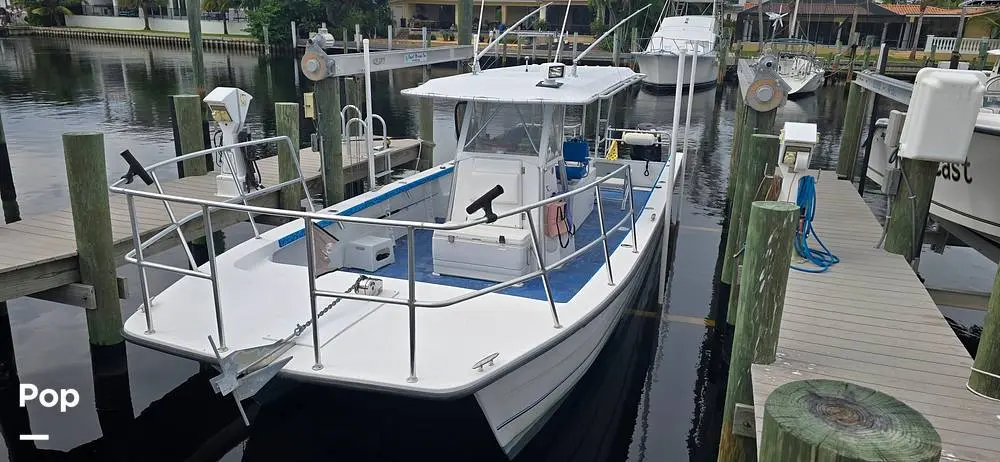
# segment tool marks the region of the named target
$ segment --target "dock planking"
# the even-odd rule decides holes
[[[827,272],[815,274],[791,270],[783,309],[776,361],[772,365],[751,365],[757,438],[759,442],[763,424],[764,403],[772,390],[788,382],[810,379],[829,379],[851,382],[889,394],[921,413],[932,423],[942,438],[942,461],[1000,461],[1000,404],[974,395],[965,387],[973,360],[953,332],[925,288],[902,257],[874,248],[882,233],[882,229],[851,183],[828,175],[817,181],[817,210],[814,225],[821,239],[842,261]]]
[[[0,226],[0,294],[0,302],[79,282],[80,278],[72,212],[68,209],[26,217],[22,221]],[[120,267],[124,262],[124,255],[133,248],[130,220],[125,197],[117,193],[109,196],[115,261]],[[201,199],[216,199],[216,171],[206,175],[187,177],[162,183],[165,193]],[[135,202],[141,237],[145,239],[166,228],[171,222],[161,201],[136,197]],[[319,154],[308,149],[301,149],[300,154],[301,167],[312,195],[322,192]],[[394,167],[412,162],[418,158],[420,142],[412,139],[396,139],[388,150]],[[344,155],[345,184],[367,178],[367,160]],[[217,230],[247,219],[247,214],[224,210],[212,210],[213,225]],[[257,161],[263,185],[278,184],[277,156]],[[203,220],[197,219],[185,224],[182,228],[188,240],[203,236]],[[248,202],[252,205],[277,208],[279,195],[275,192],[255,197]],[[145,251],[147,256],[179,245],[175,232],[170,237],[162,240]],[[178,220],[201,209],[198,205],[170,203]],[[130,187],[154,190],[137,180]],[[375,161],[381,164],[385,157],[379,156]],[[122,163],[122,174],[127,169]]]

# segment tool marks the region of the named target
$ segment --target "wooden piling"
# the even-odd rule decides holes
[[[84,284],[93,285],[96,309],[86,310],[89,338],[91,345],[112,345],[122,341],[121,331],[122,323],[114,257],[107,176],[105,165],[105,147],[103,134],[98,132],[77,132],[63,134],[64,155],[79,263],[81,280]]]
[[[187,0],[186,5],[186,9],[191,47],[193,68],[193,72],[195,81],[196,93],[203,98],[206,94],[206,82],[201,24],[202,10],[202,0]]]
[[[720,42],[721,46],[720,53],[718,54],[719,60],[717,81],[717,85],[721,86],[723,83],[727,72],[728,54],[730,46],[730,34],[729,29],[726,29]]]
[[[742,92],[736,88],[737,100],[735,111],[736,116],[735,118],[731,149],[729,169],[729,179],[727,187],[727,197],[728,207],[731,209],[734,191],[736,183],[734,175],[738,167],[738,161],[740,149],[742,128],[744,126],[746,114],[746,105],[743,98]]]
[[[857,84],[849,83],[850,87],[842,128],[842,136],[836,170],[838,178],[853,181],[856,173],[857,158],[860,148],[860,141],[864,117],[864,111],[868,97],[868,91]],[[863,179],[866,172],[860,172]]]
[[[174,118],[173,123],[177,139],[178,155],[182,155],[206,149],[202,129],[202,99],[197,95],[173,95],[172,99],[174,111]],[[208,171],[206,161],[201,157],[182,161],[178,166],[181,177],[206,175]]]
[[[472,0],[458,0],[455,9],[455,17],[457,21],[457,41],[458,45],[472,45],[473,18],[474,14],[473,8],[474,4]]]
[[[941,438],[931,423],[917,411],[889,395],[855,384],[834,380],[800,380],[781,385],[769,394],[764,407],[763,427],[760,444],[760,461],[803,462],[834,460],[844,462],[870,462],[892,460],[915,462],[937,462],[941,456]]]
[[[342,142],[342,124],[340,94],[340,77],[322,79],[316,82],[314,88],[314,107],[317,131],[321,141],[321,152],[324,186],[324,204],[328,206],[344,200],[344,182]]]
[[[793,240],[799,212],[798,206],[792,203],[772,201],[758,201],[751,205],[741,279],[741,287],[753,289],[740,297],[727,383],[725,404],[718,462],[754,461],[754,443],[733,433],[733,422],[736,404],[754,405],[750,373],[751,364],[772,364],[775,359],[785,292],[793,249]]]
[[[978,394],[994,399],[1000,399],[1000,346],[1000,269],[998,267],[988,304],[988,309],[973,366],[968,383],[969,389]]]
[[[419,107],[419,137],[422,143],[420,147],[420,160],[416,169],[423,170],[428,169],[434,165],[434,122],[433,100],[428,98],[420,98]],[[422,83],[425,83],[431,79],[431,66],[422,66]],[[426,48],[430,46],[430,41],[425,41],[422,45]]]
[[[278,142],[278,169],[279,183],[295,179],[299,176],[293,156],[299,157],[298,147],[300,139],[299,132],[299,107],[298,103],[280,102],[275,104],[276,134],[280,136],[288,136],[295,148],[290,150],[284,142]],[[302,189],[299,184],[283,187],[279,194],[279,207],[286,210],[301,210]]]
[[[729,237],[735,238],[735,247],[727,256],[731,264],[730,284],[737,287],[740,282],[738,270],[742,259],[740,247],[746,235],[751,203],[756,201],[774,199],[766,196],[770,186],[769,176],[773,175],[776,165],[776,156],[781,142],[776,135],[756,134],[751,136],[751,149],[742,156],[738,175],[740,176],[733,206],[730,211],[727,239],[727,247],[730,242]],[[738,311],[738,291],[734,291],[728,306],[727,322],[731,325],[735,325]]]
[[[755,191],[762,180],[764,157],[777,157],[777,146],[770,152],[755,152],[754,134],[768,134],[772,132],[777,109],[761,113],[747,106],[745,110],[744,125],[741,130],[737,169],[730,172],[730,183],[735,182],[730,209],[726,251],[721,278],[724,283],[732,284],[734,257],[742,246],[746,231],[746,222],[744,218],[748,216],[749,206],[754,197],[744,195],[743,191]]]
[[[886,227],[885,251],[901,255],[911,264],[919,258],[923,234],[928,215],[939,162],[909,159],[900,157],[900,166],[902,177],[895,195],[891,196],[889,202],[889,217]]]
[[[0,118],[0,202],[2,205],[3,215],[6,223],[12,223],[20,220],[20,212],[17,200],[11,165],[3,125],[2,118]]]

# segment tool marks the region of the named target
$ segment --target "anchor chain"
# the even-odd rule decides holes
[[[285,341],[288,341],[299,336],[308,328],[312,325],[313,320],[311,318],[303,324],[297,324],[291,335],[285,338]],[[373,279],[361,274],[359,277],[345,292],[349,293],[357,291],[361,283],[366,280]],[[341,301],[344,299],[342,298],[336,298],[319,312],[316,317],[317,320],[324,315]]]

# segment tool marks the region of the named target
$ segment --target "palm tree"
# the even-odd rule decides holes
[[[204,11],[218,12],[222,13],[223,26],[225,35],[228,35],[228,14],[231,8],[235,6],[235,0],[205,0],[202,5]]]
[[[164,6],[166,0],[119,0],[119,7],[130,8],[137,8],[141,10],[144,21],[144,30],[150,30],[149,19],[150,10],[155,7]]]

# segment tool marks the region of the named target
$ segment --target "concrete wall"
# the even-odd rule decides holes
[[[66,25],[70,27],[77,27],[101,29],[136,30],[144,30],[144,23],[143,18],[72,15],[74,16],[66,16]],[[188,33],[187,19],[150,18],[150,28],[154,31]],[[201,23],[202,33],[223,35],[223,21],[208,20],[202,19]],[[235,22],[229,21],[228,25],[229,35],[250,35],[245,29],[247,22]]]

